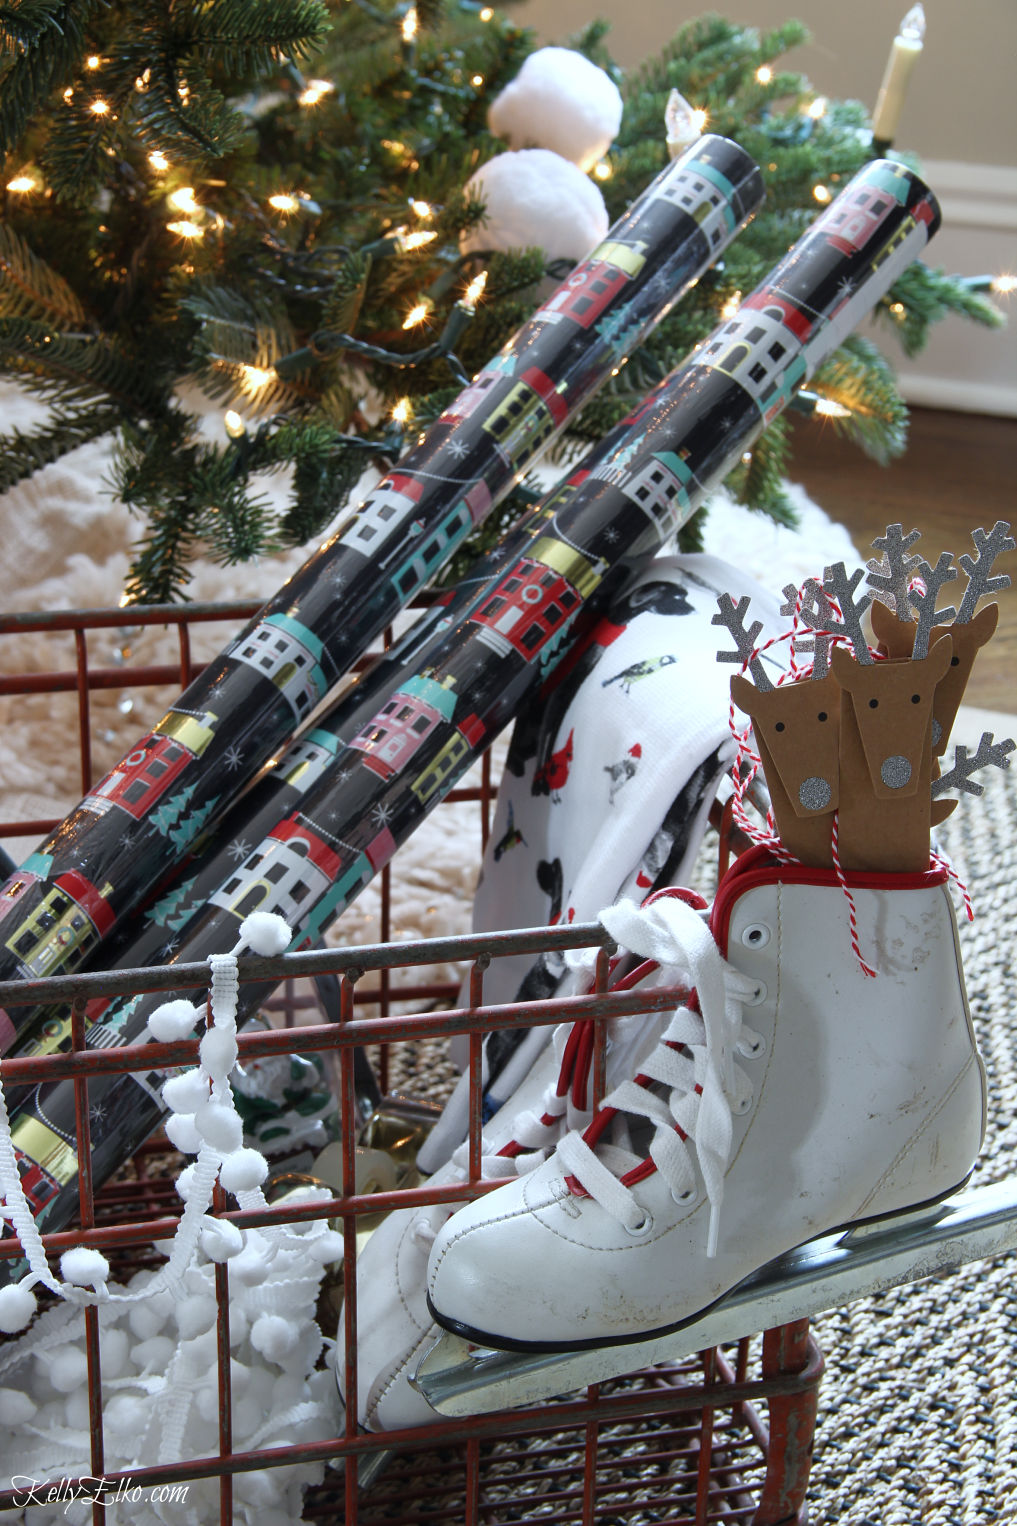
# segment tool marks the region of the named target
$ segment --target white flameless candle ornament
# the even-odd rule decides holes
[[[692,107],[676,88],[671,90],[665,109],[666,143],[670,159],[674,160],[688,147],[702,137],[707,113]]]
[[[910,75],[922,50],[926,26],[924,10],[920,2],[910,9],[901,22],[898,34],[894,39],[873,115],[872,130],[874,144],[890,145],[895,137]]]

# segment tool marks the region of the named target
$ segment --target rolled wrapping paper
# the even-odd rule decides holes
[[[488,572],[408,632],[378,678],[335,709],[329,721],[306,734],[225,821],[199,862],[192,884],[184,877],[148,914],[181,939],[171,959],[192,962],[235,943],[240,919],[255,909],[278,911],[299,931],[295,943],[315,942],[533,692],[582,656],[582,640],[622,581],[654,554],[692,514],[757,436],[922,250],[940,223],[936,201],[918,177],[896,164],[876,160],[860,172],[729,320],[585,458],[560,487],[512,529],[506,547],[483,563]],[[41,1223],[56,1229],[76,1206],[73,1085],[58,1081],[36,1090],[17,1112],[13,1134]],[[93,1136],[93,1176],[99,1182],[111,1173],[159,1121],[161,1075],[93,1079],[89,1096],[104,1120]],[[159,997],[134,998],[97,1013],[89,1042],[110,1045],[136,1040]],[[244,987],[240,1010],[250,1013],[268,989]]]
[[[715,259],[759,206],[764,194],[758,167],[737,144],[709,135],[664,170],[609,231],[607,237],[515,335],[336,531],[207,668],[0,890],[0,980],[73,973],[94,953],[287,740],[404,605],[429,581],[538,454]],[[0,1054],[35,1020],[31,1007],[0,1015]]]

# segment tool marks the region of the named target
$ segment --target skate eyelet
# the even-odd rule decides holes
[[[694,1188],[690,1188],[685,1191],[680,1193],[676,1193],[672,1191],[671,1195],[674,1203],[680,1206],[687,1206],[696,1201],[698,1194]]]
[[[636,1225],[632,1227],[623,1224],[626,1233],[635,1238],[641,1237],[649,1233],[653,1226],[653,1220],[649,1213],[645,1213],[643,1219]]]
[[[762,1055],[766,1047],[764,1038],[757,1034],[750,1040],[743,1040],[739,1042],[738,1047],[739,1052],[743,1057],[755,1059]]]
[[[744,998],[744,1004],[747,1006],[755,1006],[760,1005],[767,999],[768,991],[767,987],[763,981],[757,982],[754,992],[749,996]]]
[[[740,1116],[746,1114],[751,1108],[753,1100],[752,1093],[734,1102],[731,1109],[732,1113]]]
[[[741,934],[741,940],[744,946],[755,949],[764,947],[770,941],[771,933],[769,928],[764,924],[750,924],[744,928]]]

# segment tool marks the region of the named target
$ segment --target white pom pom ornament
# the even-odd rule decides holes
[[[191,1294],[180,1300],[175,1309],[175,1322],[182,1339],[191,1340],[209,1330],[215,1322],[217,1314],[217,1305],[214,1297],[206,1293]]]
[[[51,1386],[59,1392],[69,1394],[87,1383],[87,1359],[84,1349],[68,1344],[54,1349],[46,1354],[47,1375]]]
[[[166,1105],[177,1113],[193,1113],[198,1106],[208,1099],[209,1089],[208,1079],[198,1070],[189,1070],[167,1080],[162,1089],[162,1098]]]
[[[147,1026],[152,1038],[159,1042],[169,1042],[194,1036],[195,1027],[204,1013],[186,1000],[180,999],[165,1003],[150,1014],[147,1021]]]
[[[201,1146],[202,1138],[195,1126],[193,1114],[185,1113],[173,1113],[165,1121],[164,1127],[167,1137],[177,1150],[184,1154],[197,1154]]]
[[[239,1254],[243,1249],[243,1236],[238,1227],[227,1220],[218,1220],[207,1218],[199,1236],[201,1247],[211,1260],[220,1264]]]
[[[0,1288],[0,1332],[9,1333],[16,1333],[27,1327],[36,1312],[36,1299],[31,1289],[21,1284]]]
[[[193,1185],[196,1169],[196,1163],[192,1163],[181,1172],[176,1179],[175,1186],[177,1194],[184,1203],[188,1201]]]
[[[203,1138],[214,1148],[225,1154],[239,1150],[243,1141],[242,1121],[230,1104],[211,1099],[198,1108],[194,1116],[195,1127]]]
[[[234,1193],[251,1191],[262,1184],[268,1173],[268,1162],[261,1153],[251,1148],[243,1148],[230,1154],[223,1160],[220,1172],[220,1182],[225,1190]]]
[[[37,1404],[28,1394],[16,1389],[0,1387],[0,1425],[12,1427],[26,1423],[33,1418],[37,1410]]]
[[[565,158],[546,149],[529,149],[500,155],[481,166],[465,185],[465,195],[485,204],[485,219],[466,233],[459,243],[463,254],[476,250],[509,250],[534,246],[542,248],[550,261],[561,258],[580,260],[604,238],[610,222],[601,193],[593,182]]]
[[[617,87],[604,71],[575,50],[553,46],[537,50],[526,59],[517,77],[499,93],[489,108],[488,121],[493,133],[507,140],[513,150],[534,146],[554,151],[586,172],[604,155],[617,134],[622,118],[623,100]]]
[[[77,1286],[90,1287],[107,1281],[110,1273],[109,1262],[97,1249],[83,1246],[69,1248],[61,1257],[60,1264],[62,1275],[67,1282]]]
[[[202,1066],[213,1079],[222,1080],[226,1078],[236,1063],[238,1056],[238,1047],[235,1035],[231,1028],[218,1026],[209,1029],[200,1040],[199,1053]]]
[[[289,924],[278,914],[260,911],[251,913],[241,922],[240,939],[253,953],[266,957],[273,957],[285,952],[294,936]]]
[[[258,1317],[251,1329],[250,1338],[252,1347],[271,1361],[280,1362],[295,1348],[301,1332],[297,1325],[279,1315],[265,1313]]]

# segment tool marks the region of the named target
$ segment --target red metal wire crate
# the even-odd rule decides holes
[[[219,1431],[205,1455],[130,1471],[132,1487],[219,1478],[219,1522],[233,1520],[232,1478],[241,1471],[312,1461],[327,1463],[325,1482],[306,1493],[303,1519],[363,1526],[428,1523],[576,1522],[586,1526],[704,1526],[715,1521],[780,1526],[803,1522],[821,1359],[803,1320],[745,1341],[526,1408],[396,1432],[361,1433],[356,1426],[357,1354],[356,1230],[362,1215],[428,1203],[463,1200],[489,1189],[480,1179],[481,1045],[486,1032],[584,1017],[603,1018],[675,1005],[676,992],[608,991],[605,951],[593,993],[539,1004],[485,1003],[483,982],[492,959],[609,942],[599,925],[391,942],[391,887],[386,874],[382,889],[381,943],[240,961],[241,979],[279,980],[280,1028],[240,1034],[240,1060],[293,1053],[329,1055],[336,1071],[341,1112],[341,1170],[326,1203],[273,1202],[265,1212],[239,1211],[219,1188],[213,1210],[243,1228],[330,1216],[343,1230],[342,1312],[336,1334],[346,1353],[345,1420],[337,1402],[334,1438],[246,1452],[233,1447],[228,1262],[216,1266]],[[77,1102],[80,1213],[78,1226],[43,1237],[50,1255],[82,1242],[103,1249],[119,1281],[152,1256],[151,1243],[172,1236],[183,1207],[173,1189],[172,1151],[157,1136],[112,1182],[96,1189],[89,1168],[89,1077],[197,1063],[198,1039],[97,1050],[85,1047],[86,1002],[112,993],[207,989],[208,965],[195,964],[11,983],[0,988],[0,1004],[67,1002],[73,1015],[71,1052],[3,1060],[7,1086],[73,1077]],[[467,1035],[471,1079],[469,1180],[462,1184],[357,1194],[356,1149],[363,1121],[356,1104],[355,1048],[372,1045],[383,1090],[402,1045],[444,1045],[453,1034]],[[97,688],[188,682],[193,675],[190,624],[223,618],[237,624],[254,606],[233,605],[0,617],[0,632],[72,633],[75,667],[0,677],[0,693],[67,693],[75,697],[83,790],[92,782],[90,697]],[[87,634],[169,622],[179,631],[179,664],[108,670],[90,661]],[[92,1473],[114,1490],[120,1474],[106,1472],[98,1314],[92,1307],[81,1314],[88,1364]],[[307,978],[328,972],[339,978],[339,1021],[307,1023]],[[477,799],[486,837],[494,788],[488,761],[478,785],[449,797]],[[57,824],[51,821],[0,822],[0,837],[39,835]],[[464,971],[465,1005],[454,983],[433,978],[433,967],[454,963]],[[0,1242],[0,1257],[18,1254],[16,1239]],[[13,1490],[0,1490],[0,1510],[16,1504]],[[97,1502],[92,1519],[108,1518]]]

